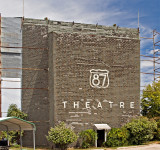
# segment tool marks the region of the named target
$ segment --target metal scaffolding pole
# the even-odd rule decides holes
[[[148,39],[152,40],[153,44],[153,54],[151,55],[152,54],[148,55],[140,55],[141,59],[140,60],[141,62],[144,61],[152,62],[153,64],[153,72],[144,72],[146,71],[142,72],[141,70],[141,74],[152,75],[153,75],[153,81],[156,81],[160,76],[160,66],[159,68],[160,62],[160,56],[159,58],[160,54],[159,55],[160,49],[159,50],[160,45],[160,33],[155,30],[153,30],[152,33],[152,37],[139,37],[142,39]],[[147,59],[144,58],[149,58]],[[143,87],[142,85],[141,87]]]
[[[35,128],[33,128],[33,146],[34,150],[35,150]]]
[[[2,117],[2,112],[1,107],[2,103],[2,99],[1,96],[2,98],[1,93],[1,88],[0,91],[0,117]],[[0,47],[1,45],[1,13],[0,15]],[[0,69],[2,67],[1,54],[1,46],[0,49]],[[0,89],[1,87],[1,82],[2,74],[2,70],[0,70]]]
[[[155,48],[155,30],[153,30],[153,60],[154,72],[154,82],[156,78],[155,77],[155,57],[156,53]]]

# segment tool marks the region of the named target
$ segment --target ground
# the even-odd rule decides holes
[[[117,148],[117,150],[160,150],[160,144],[151,144],[149,145],[137,146],[125,147]]]
[[[146,145],[134,146],[123,147],[113,148],[99,148],[93,149],[95,148],[89,149],[75,149],[78,150],[160,150],[160,142],[156,142],[151,144]],[[40,148],[36,148],[36,150],[47,150],[49,149]],[[23,150],[33,150],[33,148],[23,148]],[[10,148],[10,150],[19,150],[19,148]],[[73,148],[69,148],[68,150],[75,150]]]

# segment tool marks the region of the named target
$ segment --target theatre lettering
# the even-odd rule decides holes
[[[84,106],[83,108],[91,109],[95,108],[100,109],[106,109],[110,108],[111,110],[114,106],[118,106],[120,108],[124,109],[126,107],[132,109],[134,109],[134,102],[130,102],[129,105],[125,105],[125,102],[121,102],[113,104],[115,103],[110,101],[104,100],[103,100],[104,102],[97,102],[97,105],[91,105],[91,102],[88,102],[92,100],[90,99],[88,99],[87,102],[83,102],[82,102]],[[85,100],[82,99],[81,101],[76,101],[77,102],[69,103],[68,101],[64,101],[62,102],[64,107],[64,109],[68,107],[70,108],[72,107],[74,109],[78,109],[80,108],[80,104],[82,100],[83,101]],[[106,106],[108,105],[109,107]],[[98,101],[98,99],[96,100]]]

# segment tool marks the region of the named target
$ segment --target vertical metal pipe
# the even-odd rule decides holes
[[[139,28],[139,8],[138,10],[138,30]]]
[[[138,37],[140,40],[140,30],[139,17],[139,8],[138,10],[138,35],[139,33]]]
[[[104,135],[105,137],[104,138],[106,143],[107,137],[107,130],[104,130],[105,134]]]
[[[8,128],[7,126],[7,128],[7,144],[9,147],[9,136],[8,131],[9,133]]]
[[[20,149],[22,150],[22,136],[21,131],[22,133],[21,126],[20,129]]]
[[[33,129],[33,144],[34,150],[35,150],[35,129]]]
[[[3,70],[0,70],[0,117],[2,117],[1,102],[2,104],[1,93],[1,82],[2,76],[1,78],[2,74],[1,71]],[[2,68],[1,59],[1,13],[0,16],[0,68]]]
[[[153,30],[153,60],[154,72],[154,82],[156,78],[155,77],[155,62],[156,64],[155,59],[156,52],[155,49],[155,30]]]
[[[95,134],[95,147],[97,147],[97,136]],[[95,130],[96,132],[97,134],[97,130]]]
[[[23,19],[24,17],[24,0],[23,1]]]

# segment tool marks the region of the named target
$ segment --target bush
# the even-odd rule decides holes
[[[158,122],[157,123],[157,127],[160,128],[160,119],[154,121]]]
[[[53,128],[52,127],[48,133],[47,139],[55,144],[55,145],[63,150],[66,149],[68,145],[76,141],[77,140],[77,136],[71,128],[67,127],[67,125],[63,122],[61,122],[61,123]]]
[[[128,141],[129,133],[127,129],[123,128],[112,128],[110,132],[108,133],[107,137],[107,141],[105,143],[106,146],[112,147],[121,146],[128,145]]]
[[[141,117],[137,119],[133,119],[130,123],[127,123],[124,127],[128,130],[130,135],[129,139],[129,143],[133,145],[136,144],[134,145],[142,144],[144,142],[152,140],[154,136],[154,132],[157,128],[157,124],[156,121],[152,120],[147,119],[149,118],[143,117]]]
[[[160,140],[160,129],[159,127],[156,131],[155,135],[154,140]]]
[[[80,132],[80,136],[82,139],[82,148],[88,148],[95,145],[95,141],[97,138],[97,133],[92,129],[87,129],[87,130]]]
[[[82,142],[82,146],[81,147],[85,149],[90,147],[90,144],[85,142]]]
[[[152,118],[157,122],[157,130],[155,130],[154,135],[154,140],[160,140],[160,118],[158,117],[154,117],[156,118]]]

